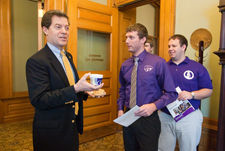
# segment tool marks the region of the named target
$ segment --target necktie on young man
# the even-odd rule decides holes
[[[75,82],[73,72],[68,59],[65,54],[64,51],[61,51],[60,53],[62,57],[63,64],[64,64],[67,76],[69,83],[71,86],[75,84]],[[78,115],[79,108],[78,103],[79,102],[75,102],[75,114]]]
[[[133,108],[136,104],[136,87],[137,75],[138,61],[139,59],[140,58],[136,57],[134,59],[134,65],[131,76],[131,84],[130,99],[130,108]]]

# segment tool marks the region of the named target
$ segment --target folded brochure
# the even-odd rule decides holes
[[[182,119],[189,114],[195,110],[191,103],[187,100],[183,101],[175,100],[175,101],[171,103],[166,106],[172,116],[176,122],[177,122]],[[180,93],[181,91],[180,87],[177,87],[176,89],[177,93]]]

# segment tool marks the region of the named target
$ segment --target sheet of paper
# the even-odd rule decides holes
[[[134,112],[138,110],[140,107],[138,107],[137,105],[131,109],[127,112],[121,116],[114,120],[114,122],[126,127],[127,127],[137,120],[138,118],[139,120],[140,116],[135,116]]]

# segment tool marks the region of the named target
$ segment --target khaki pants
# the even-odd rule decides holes
[[[199,109],[191,113],[176,123],[172,116],[165,113],[161,111],[157,111],[161,122],[161,133],[159,139],[159,147],[158,151],[174,151],[176,143],[176,140],[178,140],[179,146],[180,151],[196,151],[196,148],[200,141],[202,128],[203,116],[200,110]]]

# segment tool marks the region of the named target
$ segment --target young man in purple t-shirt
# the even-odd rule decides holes
[[[196,148],[200,141],[202,125],[203,120],[203,116],[199,108],[201,99],[204,99],[212,95],[212,85],[210,77],[205,67],[199,63],[195,61],[191,60],[185,56],[185,52],[188,45],[187,39],[181,35],[174,35],[169,38],[168,51],[171,58],[167,63],[168,66],[174,81],[175,87],[179,86],[182,91],[179,93],[178,98],[179,101],[189,100],[189,101],[195,109],[195,111],[189,114],[178,122],[175,121],[168,111],[166,107],[165,107],[158,112],[160,118],[161,124],[161,133],[159,139],[159,151],[174,151],[176,144],[176,140],[178,140],[179,146],[180,151],[196,151]]]

